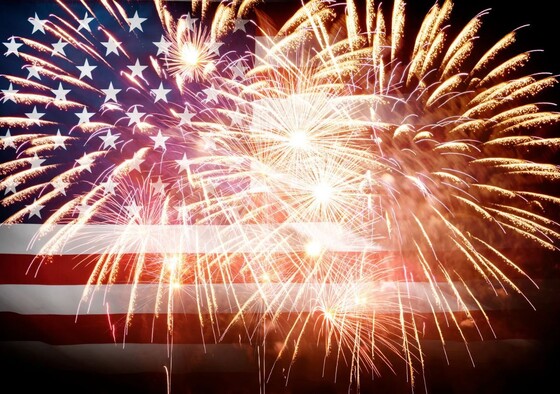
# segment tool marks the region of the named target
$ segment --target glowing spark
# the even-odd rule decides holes
[[[323,247],[320,242],[313,240],[308,242],[305,246],[305,250],[307,255],[313,257],[319,257],[323,249]]]
[[[319,203],[324,204],[328,204],[333,194],[333,190],[332,186],[327,183],[319,183],[313,187],[313,195],[314,197]]]

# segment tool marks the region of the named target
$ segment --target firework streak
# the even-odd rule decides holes
[[[444,358],[459,343],[470,365],[477,361],[471,349],[484,340],[520,340],[548,333],[544,318],[526,324],[522,315],[537,310],[550,283],[541,278],[552,269],[540,262],[558,258],[558,195],[554,187],[560,179],[557,163],[559,115],[538,96],[557,82],[551,75],[524,71],[532,53],[513,51],[517,30],[480,49],[476,44],[486,11],[475,16],[463,26],[449,27],[453,4],[445,1],[432,7],[415,30],[405,23],[406,5],[398,0],[390,5],[319,2],[264,4],[254,1],[212,2],[64,2],[13,5],[13,20],[2,37],[5,53],[1,67],[0,236],[0,332],[4,351],[35,357],[46,352],[62,367],[124,373],[193,371],[205,358],[219,359],[209,370],[257,373],[261,390],[277,375],[287,383],[302,355],[311,352],[320,362],[319,375],[360,387],[364,379],[395,372],[412,387],[425,386],[426,344],[435,343]]]

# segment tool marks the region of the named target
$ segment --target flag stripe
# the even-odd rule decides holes
[[[306,279],[302,272],[297,271],[298,266],[312,260],[303,252],[295,253],[274,253],[260,254],[256,253],[222,254],[173,254],[173,258],[179,260],[182,267],[196,267],[197,263],[211,267],[210,272],[205,272],[207,283],[243,283],[261,281],[259,274],[265,274],[264,269],[269,268],[271,277],[284,281],[299,282]],[[0,255],[0,270],[3,274],[0,278],[0,284],[32,284],[71,285],[87,283],[97,262],[101,255],[62,255],[42,256],[18,254],[14,255]],[[371,265],[375,264],[380,272],[384,272],[388,278],[390,267],[395,264],[391,260],[392,254],[379,252],[362,253],[358,252],[336,252],[335,258],[351,262],[363,262]],[[159,281],[159,270],[165,261],[165,255],[152,253],[141,256],[145,268],[135,282],[142,283],[153,283]],[[130,283],[133,269],[138,260],[138,256],[134,254],[119,254],[118,259],[109,257],[107,265],[118,263],[119,268],[112,279],[112,283]],[[181,283],[192,284],[196,280],[191,269],[182,276]],[[402,279],[402,271],[392,268],[391,279]]]
[[[154,372],[164,372],[164,366],[169,365],[170,347],[165,344],[153,344],[149,343],[141,344],[132,343],[122,344],[106,343],[88,344],[54,345],[38,341],[10,341],[0,342],[0,352],[7,355],[14,354],[20,357],[25,356],[32,365],[42,365],[46,367],[77,371],[85,370],[91,373],[120,374]],[[248,356],[251,352],[251,346],[246,344],[238,344],[234,346],[230,344],[199,344],[177,344],[173,346],[174,362],[173,372],[208,372],[219,373],[254,372],[256,367]]]
[[[22,315],[4,312],[0,314],[3,322],[0,332],[4,341],[38,341],[54,345],[99,344],[114,343],[123,345],[160,343],[165,344],[171,341],[167,324],[167,316],[150,314],[140,314],[133,316],[133,325],[126,327],[126,314],[112,313],[108,315]],[[473,311],[472,316],[477,322],[477,327],[462,314],[455,315],[461,327],[460,333],[448,313],[426,314],[415,314],[415,320],[420,327],[419,332],[422,340],[441,340],[440,331],[446,341],[460,341],[464,339],[470,342],[493,340],[542,338],[543,340],[555,338],[556,332],[548,323],[550,317],[544,313],[524,310],[497,311],[487,311],[488,324],[481,312]],[[252,335],[253,345],[262,343],[262,315],[245,313],[242,320],[229,313],[221,313],[214,316],[214,322],[207,316],[202,316],[202,326],[200,316],[195,314],[173,314],[173,344],[232,344],[247,343],[247,334]],[[285,338],[281,337],[294,325],[299,328],[306,315],[279,313],[271,325],[273,330],[267,333],[267,340],[270,344],[277,340],[282,342]],[[398,341],[399,331],[398,323],[399,313],[380,316],[376,329],[385,339]],[[306,329],[304,336],[312,342],[324,340],[323,334],[317,337],[320,324],[312,323]],[[354,325],[348,321],[348,335],[354,335]],[[361,321],[365,330],[367,330],[367,322]],[[439,322],[439,330],[434,321],[435,317]],[[409,319],[411,314],[405,314],[404,318]],[[318,322],[323,320],[317,314]],[[226,329],[233,320],[232,327]],[[391,332],[382,333],[383,329]],[[525,321],[530,316],[530,322]]]
[[[77,225],[52,225],[43,237],[39,235],[46,229],[36,224],[0,225],[0,250],[6,254],[38,254],[47,252],[51,254],[96,254],[112,252],[129,253],[229,253],[287,252],[304,251],[307,242],[311,240],[316,241],[327,250],[342,252],[371,251],[386,251],[386,248],[371,243],[347,230],[342,226],[332,222],[304,223],[292,223],[247,224],[237,225]],[[48,244],[50,240],[57,240],[53,245]]]
[[[197,280],[193,268],[200,264],[208,268],[204,274],[204,283],[244,283],[265,281],[264,274],[268,274],[268,281],[297,283],[308,280],[302,265],[313,262],[315,258],[307,256],[305,252],[281,253],[272,252],[267,254],[251,253],[236,253],[173,254],[172,258],[176,259],[185,270],[181,278],[182,284],[194,284]],[[71,285],[88,284],[94,268],[102,255],[54,255],[48,256],[16,254],[0,254],[0,284]],[[333,252],[329,258],[348,262],[345,270],[350,266],[367,265],[372,271],[374,278],[377,271],[380,280],[404,280],[413,278],[413,282],[427,282],[425,275],[418,267],[406,263],[406,259],[393,252]],[[114,257],[106,260],[107,267],[118,264],[118,270],[112,272],[111,283],[118,284],[130,283],[135,265],[139,262],[137,254],[118,254],[118,259]],[[135,282],[140,283],[152,284],[160,281],[160,269],[165,262],[165,254],[148,253],[141,256],[144,268]],[[539,278],[539,265],[525,264],[525,275],[518,271],[508,272],[508,278],[517,284],[528,282],[528,277]],[[476,282],[482,279],[479,272],[466,270],[461,275],[461,279]],[[431,273],[431,280],[442,282],[447,281],[447,273],[434,269]]]
[[[318,297],[337,299],[341,302],[346,300],[353,301],[355,297],[361,293],[373,298],[369,309],[384,313],[394,313],[399,311],[399,297],[409,306],[419,313],[426,313],[433,310],[450,311],[475,310],[479,307],[467,298],[463,298],[464,305],[459,302],[452,287],[456,286],[461,295],[467,296],[461,284],[437,283],[434,294],[432,284],[424,282],[386,282],[367,284],[367,288],[352,287],[348,284],[340,283],[297,283],[288,285],[284,283],[270,283],[260,284],[252,283],[181,285],[180,288],[173,288],[173,311],[177,313],[194,313],[212,311],[214,305],[219,308],[219,313],[237,313],[241,308],[247,312],[261,312],[265,309],[264,298],[275,312],[311,312],[316,307]],[[86,285],[0,285],[0,311],[24,314],[65,315],[88,314],[106,314],[109,306],[112,313],[127,313],[132,292],[137,294],[134,305],[130,311],[136,313],[151,313],[164,307],[156,304],[159,292],[164,300],[168,300],[168,286],[160,286],[156,284],[116,284],[90,287],[93,292],[85,301],[80,302],[87,289]],[[499,304],[499,297],[486,302],[484,306],[485,310],[495,309]],[[347,312],[358,312],[364,309],[359,303],[345,307]],[[210,309],[207,304],[207,298],[213,300]]]

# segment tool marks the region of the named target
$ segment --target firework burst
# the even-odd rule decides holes
[[[55,42],[50,48],[42,38],[8,37],[5,54],[29,74],[5,73],[2,101],[10,109],[1,116],[3,154],[0,166],[4,226],[38,218],[42,225],[36,237],[48,239],[38,256],[40,260],[77,246],[100,250],[81,300],[86,305],[101,290],[123,281],[131,285],[125,326],[133,325],[135,312],[148,282],[155,317],[165,316],[170,337],[180,335],[173,324],[182,299],[190,299],[203,327],[209,321],[217,341],[238,328],[250,343],[277,343],[271,368],[262,372],[265,378],[285,359],[291,366],[308,343],[320,343],[325,359],[350,368],[350,382],[359,385],[362,374],[379,374],[381,363],[394,370],[392,354],[405,363],[412,386],[423,367],[422,319],[432,320],[445,351],[445,334],[451,326],[468,345],[463,322],[492,326],[481,296],[488,291],[524,294],[520,282],[531,277],[516,254],[524,247],[557,253],[560,228],[555,217],[560,199],[551,191],[560,173],[552,158],[559,144],[547,131],[557,127],[560,116],[538,100],[539,93],[557,83],[552,75],[523,73],[532,52],[509,54],[518,32],[511,32],[483,51],[475,46],[486,12],[479,13],[457,31],[448,28],[453,4],[449,1],[432,5],[416,32],[407,26],[404,2],[396,0],[389,12],[369,1],[362,10],[355,2],[306,1],[278,27],[267,21],[254,1],[193,2],[189,13],[178,15],[160,0],[150,10],[161,22],[155,57],[139,58],[137,38],[147,18],[108,1],[101,16],[84,3],[85,16],[60,2],[61,16],[30,18],[34,27]],[[223,325],[222,313],[230,313],[232,319]],[[481,280],[485,290],[469,285]],[[90,26],[95,19],[100,26],[96,32]]]

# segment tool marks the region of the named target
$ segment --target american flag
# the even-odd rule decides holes
[[[281,237],[270,236],[287,228],[263,211],[254,223],[229,226],[220,222],[199,224],[184,212],[181,200],[196,201],[184,192],[207,194],[208,190],[179,189],[169,179],[220,170],[222,162],[207,170],[205,161],[196,161],[207,150],[220,150],[193,129],[219,114],[222,123],[233,127],[255,124],[224,99],[213,82],[192,80],[182,91],[164,67],[173,45],[166,33],[154,2],[19,1],[3,4],[0,32],[4,53],[0,67],[1,109],[0,191],[2,200],[0,235],[0,342],[2,363],[9,366],[3,380],[21,387],[20,391],[51,388],[61,392],[209,392],[346,392],[349,384],[342,379],[352,367],[341,361],[325,367],[324,356],[310,339],[302,342],[297,358],[281,360],[271,373],[278,344],[294,321],[313,309],[300,292],[304,284],[292,288],[274,321],[261,320],[264,306],[254,301],[256,293],[266,288],[270,296],[281,288],[251,283],[259,274],[243,272],[246,255],[303,254],[307,245],[283,249]],[[504,392],[521,388],[534,392],[554,381],[550,372],[559,367],[557,330],[559,321],[555,278],[536,277],[537,286],[520,281],[524,296],[488,297],[483,313],[479,305],[467,305],[467,310],[479,321],[491,320],[492,325],[470,325],[470,318],[460,322],[461,331],[426,320],[418,331],[424,355],[421,383],[414,390],[432,392]],[[215,41],[205,49],[231,81],[241,80],[255,64],[251,53],[262,51],[252,38],[262,33],[250,19],[237,18],[223,41]],[[318,238],[332,253],[350,259],[365,253],[376,261],[386,261],[394,252],[359,238],[333,222],[295,223],[290,228],[299,239]],[[162,265],[163,256],[181,256],[188,261],[236,256],[241,262],[230,261],[227,271],[204,272],[205,283],[194,273],[181,278],[180,290],[171,294],[161,288],[157,269],[135,272],[139,250],[146,267]],[[384,280],[382,290],[387,298],[407,293],[415,313],[445,317],[447,312],[435,311],[429,281],[401,281],[399,276]],[[399,369],[393,371],[381,362],[381,376],[361,378],[361,391],[410,392],[408,363],[399,364],[400,352],[390,355]],[[243,203],[260,205],[259,186],[238,176],[235,181],[205,186],[223,197],[245,193]],[[203,18],[186,1],[167,1],[164,5],[193,32],[202,33]],[[285,19],[299,4],[264,1],[271,20]],[[442,280],[438,292],[452,311],[463,312],[465,305],[454,305],[454,287]],[[120,269],[102,274],[98,259],[113,250],[119,255]],[[392,302],[380,308],[378,313],[393,316],[403,312]],[[118,182],[115,169],[126,162],[127,185]],[[263,341],[262,322],[279,325]],[[154,220],[169,205],[174,215],[163,222]],[[198,10],[215,11],[219,2],[203,2]],[[109,208],[100,215],[94,204],[103,198]],[[228,163],[238,172],[246,171],[246,161]],[[268,42],[265,37],[257,37],[257,43]],[[245,312],[239,323],[239,308]],[[234,320],[235,329],[225,329]]]

